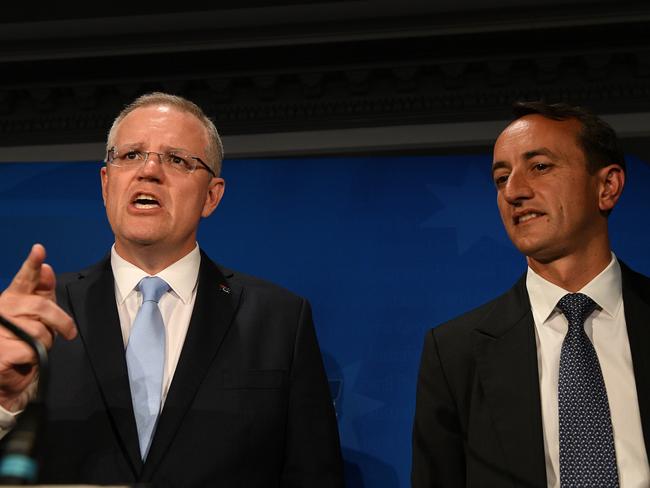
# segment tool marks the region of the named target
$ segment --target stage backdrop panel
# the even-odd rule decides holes
[[[486,301],[508,289],[525,270],[525,261],[508,241],[497,213],[495,191],[490,178],[490,155],[478,154],[446,157],[376,157],[236,160],[225,162],[226,194],[219,210],[201,225],[199,244],[215,260],[228,267],[266,278],[310,299],[337,412],[349,487],[389,488],[409,486],[410,442],[417,372],[423,338],[428,329]],[[99,163],[52,163],[0,164],[0,222],[2,229],[0,260],[0,285],[6,286],[33,242],[42,242],[48,250],[48,260],[59,272],[77,270],[101,258],[109,249],[113,239],[106,220],[99,188]],[[623,199],[610,217],[615,252],[630,265],[650,275],[650,237],[645,216],[650,215],[650,168],[642,159],[630,156],[627,186]]]

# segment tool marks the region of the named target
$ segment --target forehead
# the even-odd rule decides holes
[[[119,144],[126,143],[161,144],[176,147],[186,147],[191,150],[197,144],[202,150],[207,144],[207,130],[195,115],[168,105],[151,105],[137,108],[125,116],[115,129],[115,142]]]
[[[582,148],[579,141],[579,137],[582,126],[577,119],[553,120],[537,114],[531,114],[520,118],[508,125],[496,140],[494,154],[511,151],[523,152],[535,150],[541,147],[564,153],[578,151],[582,154]]]

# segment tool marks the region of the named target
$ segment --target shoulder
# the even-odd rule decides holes
[[[508,332],[530,313],[530,306],[525,286],[525,278],[521,278],[510,290],[500,296],[428,331],[425,337],[421,361],[421,374],[433,374],[432,371],[443,371],[447,381],[455,380],[458,393],[471,381],[475,373],[476,347],[486,337],[497,338]]]
[[[310,304],[307,300],[283,287],[269,281],[219,265],[206,258],[202,259],[197,294],[197,304],[200,296],[209,298],[208,303],[217,300],[225,304],[229,303],[236,315],[236,322],[244,335],[255,337],[255,342],[266,342],[270,344],[293,345],[300,330],[313,331],[312,313]]]
[[[630,268],[629,266],[619,259],[619,263],[621,270],[623,282],[623,286],[630,286],[639,288],[644,289],[650,289],[650,277],[642,274]]]
[[[650,303],[650,278],[640,273],[633,270],[624,263],[623,261],[619,260],[621,270],[622,284],[624,295],[633,292],[639,295],[645,302]]]
[[[302,301],[304,298],[289,290],[279,285],[267,280],[254,276],[237,271],[228,270],[231,274],[229,281],[242,287],[246,292],[271,298],[293,301]]]
[[[88,284],[94,280],[103,277],[110,277],[112,280],[112,269],[111,269],[109,256],[107,256],[98,262],[79,271],[59,273],[56,274],[56,284],[57,294],[62,293],[70,285],[80,282],[86,282],[83,284]]]
[[[110,260],[106,259],[102,259],[102,260],[81,270],[72,272],[57,273],[56,277],[57,283],[57,287],[64,287],[69,284],[86,278],[92,276],[100,274],[104,272],[110,272],[112,273],[110,265]]]
[[[112,272],[110,264],[110,260],[105,258],[91,266],[75,272],[58,273],[56,276],[56,291],[57,303],[63,308],[70,313],[71,309],[70,298],[70,293],[75,289],[79,292],[86,293],[98,279],[110,280],[108,283],[112,282]]]
[[[500,296],[492,300],[466,312],[461,315],[440,324],[431,330],[437,337],[441,338],[457,335],[464,335],[475,329],[484,322],[486,316],[489,316],[502,300],[504,296]]]
[[[262,302],[277,305],[308,306],[307,300],[282,286],[261,278],[226,267],[213,261],[203,253],[201,266],[209,272],[215,272],[223,278],[224,284],[236,291],[241,292],[243,300],[249,301]]]
[[[461,345],[470,345],[469,337],[478,329],[490,335],[499,336],[506,331],[514,323],[530,311],[530,304],[525,284],[525,274],[518,281],[514,286],[500,296],[438,326],[430,330],[430,334],[437,343],[457,343]]]
[[[486,323],[487,317],[489,317],[502,299],[502,297],[498,297],[459,316],[445,322],[429,330],[425,340],[425,349],[434,349],[442,361],[448,360],[464,362],[466,354],[471,354],[473,339],[476,330]]]

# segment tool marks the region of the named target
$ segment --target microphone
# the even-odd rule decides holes
[[[38,469],[36,460],[32,457],[39,431],[46,414],[44,397],[47,390],[48,374],[48,354],[42,343],[4,317],[0,314],[0,324],[30,346],[36,353],[38,360],[39,374],[37,391],[35,397],[20,415],[15,426],[3,441],[2,454],[0,458],[0,484],[31,484],[36,481]]]

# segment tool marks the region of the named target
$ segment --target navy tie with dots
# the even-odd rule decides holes
[[[561,349],[558,392],[559,396],[560,482],[562,488],[577,487],[618,487],[619,485],[612,426],[607,394],[599,362],[594,348],[584,329],[584,321],[598,306],[592,299],[582,293],[566,294],[559,302],[557,306],[567,318],[569,326]]]

